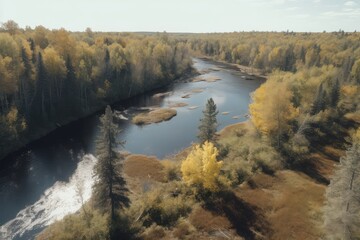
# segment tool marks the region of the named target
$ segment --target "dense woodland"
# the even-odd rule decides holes
[[[251,177],[259,173],[272,176],[283,169],[308,173],[308,155],[327,144],[337,144],[348,151],[337,166],[332,180],[316,179],[323,184],[329,184],[326,193],[325,205],[318,216],[319,222],[324,223],[319,237],[331,239],[356,239],[360,237],[359,218],[359,133],[356,129],[360,121],[360,34],[340,32],[326,33],[262,32],[210,34],[156,34],[94,33],[89,29],[84,33],[69,33],[62,29],[50,31],[42,27],[22,30],[7,22],[0,34],[0,61],[1,87],[1,139],[11,139],[15,142],[41,126],[71,120],[76,112],[84,115],[104,105],[170,82],[188,71],[191,65],[190,55],[209,58],[250,67],[267,75],[267,81],[253,93],[250,108],[250,121],[226,137],[216,135],[216,104],[209,98],[199,129],[199,144],[170,159],[161,162],[163,177],[156,182],[141,182],[143,190],[136,193],[123,193],[129,183],[136,187],[130,178],[123,179],[123,156],[114,151],[116,145],[113,141],[116,128],[112,122],[111,111],[108,107],[102,119],[102,134],[97,144],[99,162],[95,171],[100,180],[95,186],[93,199],[83,205],[82,211],[55,224],[42,234],[38,239],[104,239],[124,237],[128,239],[205,239],[209,237],[200,223],[210,216],[200,220],[199,208],[226,215],[237,231],[223,233],[227,238],[240,236],[249,239],[272,239],[272,232],[257,226],[248,227],[249,211],[236,195],[240,185],[246,183],[256,189]],[[121,185],[113,185],[116,179],[121,179]],[[117,197],[127,201],[124,205]]]
[[[84,33],[71,33],[64,29],[50,30],[43,27],[20,29],[14,21],[7,21],[0,30],[0,160],[7,153],[46,133],[60,125],[87,115],[102,108],[106,105],[170,83],[175,79],[183,76],[191,70],[191,60],[185,44],[169,38],[166,34],[93,33],[89,27]]]

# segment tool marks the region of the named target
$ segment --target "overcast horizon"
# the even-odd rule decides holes
[[[50,29],[64,28],[71,31],[83,31],[89,26],[93,31],[112,32],[188,32],[192,33],[213,32],[256,31],[283,31],[308,32],[337,31],[341,29],[347,32],[352,32],[359,29],[360,15],[360,0],[306,0],[302,1],[298,0],[225,0],[221,1],[207,0],[185,0],[181,1],[173,0],[155,0],[151,1],[139,0],[105,0],[101,1],[87,0],[69,1],[71,0],[57,1],[36,0],[28,1],[14,0],[10,1],[0,0],[0,23],[13,19],[22,28],[29,26],[33,28],[40,25]]]

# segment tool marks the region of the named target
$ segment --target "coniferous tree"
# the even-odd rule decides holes
[[[340,162],[328,187],[326,193],[327,202],[326,203],[324,215],[324,227],[325,227],[328,239],[340,239],[347,240],[360,238],[360,171],[359,173],[360,165],[360,131],[358,130],[357,138],[354,139],[353,144],[346,153],[346,157],[341,158]]]
[[[101,118],[100,135],[97,141],[96,148],[98,162],[95,166],[95,175],[98,179],[93,188],[94,205],[104,213],[109,213],[110,215],[111,227],[114,222],[116,209],[128,206],[129,200],[126,195],[127,192],[126,183],[121,174],[122,168],[123,155],[116,151],[118,144],[123,145],[124,142],[117,142],[116,137],[119,132],[118,127],[113,122],[113,113],[109,105],[106,107],[105,113]]]
[[[213,142],[216,131],[217,125],[217,121],[216,117],[218,113],[216,105],[211,97],[207,102],[206,107],[202,114],[204,114],[202,119],[200,119],[199,132],[198,137],[202,145],[205,141]]]
[[[340,86],[338,78],[333,84],[330,92],[330,106],[334,108],[336,107],[340,97]]]
[[[32,119],[36,121],[37,119],[41,121],[46,121],[47,119],[47,92],[46,90],[48,86],[46,77],[46,73],[43,61],[42,55],[39,51],[37,62],[37,73],[35,91],[34,97],[31,104],[31,109]]]
[[[313,103],[311,111],[311,115],[314,115],[326,109],[327,97],[326,91],[323,88],[323,84],[320,84],[319,88],[318,89],[317,93],[315,97],[314,103]]]

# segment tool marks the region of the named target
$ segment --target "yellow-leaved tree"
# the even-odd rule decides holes
[[[218,151],[214,144],[210,142],[206,141],[203,145],[196,145],[194,149],[190,153],[187,157],[182,163],[181,170],[184,182],[188,185],[196,185],[208,190],[212,191],[216,191],[218,188],[217,182],[218,178],[223,162],[221,161],[217,161]]]
[[[290,129],[289,122],[298,116],[298,110],[293,105],[291,101],[293,95],[284,79],[286,76],[276,72],[271,78],[257,89],[252,96],[253,102],[250,106],[251,121],[260,132],[276,139],[278,147],[280,147],[281,137],[284,134]]]

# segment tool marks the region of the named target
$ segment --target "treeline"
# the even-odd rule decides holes
[[[343,69],[344,74],[343,78],[348,78],[352,67],[357,60],[356,66],[359,66],[360,44],[360,33],[345,33],[341,31],[332,33],[298,33],[254,32],[232,33],[196,34],[182,36],[185,41],[187,41],[192,50],[199,55],[203,55],[215,58],[215,59],[261,69],[264,73],[268,73],[275,69],[294,72],[299,69],[305,67],[320,67],[326,65],[332,65]]]
[[[347,33],[340,31],[331,33],[301,33],[285,32],[281,33],[271,32],[225,33],[182,35],[178,37],[188,44],[195,55],[209,57],[215,59],[260,69],[264,73],[268,73],[268,80],[253,95],[253,103],[250,107],[251,119],[258,131],[268,136],[279,150],[289,154],[296,152],[308,151],[310,142],[327,131],[336,136],[334,125],[344,120],[344,116],[359,112],[360,56],[360,33]]]
[[[316,149],[328,144],[337,144],[343,148],[347,145],[346,137],[352,128],[357,128],[360,123],[360,34],[339,32],[328,33],[253,33],[232,33],[224,34],[188,35],[187,42],[195,54],[232,63],[258,68],[269,75],[267,81],[253,93],[250,107],[251,123],[258,135],[257,142],[261,144],[262,155],[254,161],[254,166],[258,165],[264,172],[274,172],[273,148],[280,155],[281,166],[306,172],[309,168],[309,154]],[[358,189],[356,185],[359,168],[358,138],[354,138],[352,147],[347,151],[347,156],[343,158],[334,175],[326,195],[327,199],[327,206],[324,210],[325,234],[327,239],[355,239],[359,238],[358,216],[359,212]],[[235,179],[241,177],[246,168],[237,161],[233,161],[230,166],[241,174],[236,173]],[[243,149],[245,144],[250,150],[255,148],[238,138],[238,149]],[[248,160],[248,154],[239,153],[233,156]],[[249,140],[252,134],[245,134],[244,136]],[[325,179],[320,179],[325,183],[330,183]]]
[[[191,71],[191,60],[187,46],[183,43],[169,38],[166,33],[142,34],[118,33],[94,33],[89,27],[85,32],[77,33],[68,32],[64,29],[52,30],[39,26],[34,29],[28,28],[22,29],[14,22],[10,20],[2,25],[0,31],[0,159],[12,150],[62,124],[93,112],[108,104],[130,97],[148,90],[165,85]]]

